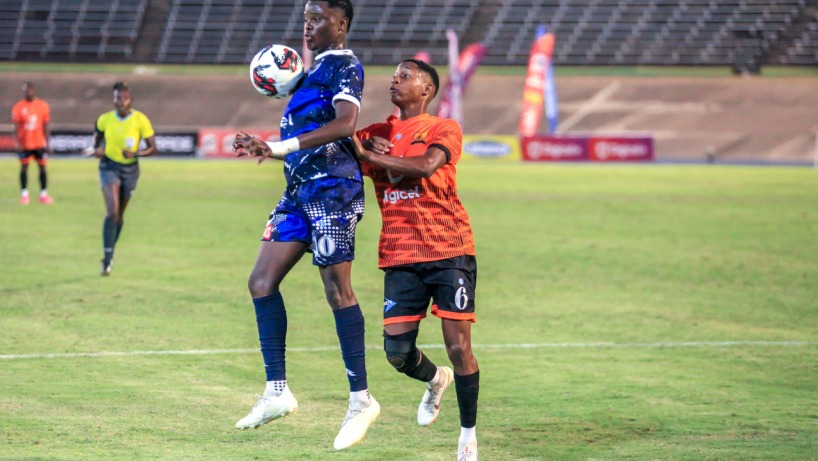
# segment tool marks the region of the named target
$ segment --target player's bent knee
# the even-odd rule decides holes
[[[274,283],[270,280],[262,277],[258,277],[251,275],[248,281],[248,288],[253,298],[256,298],[266,296],[278,291],[278,284]]]
[[[398,335],[390,335],[384,331],[384,349],[388,362],[398,371],[402,373],[409,374],[417,367],[418,361],[418,353],[416,345],[416,339],[418,334],[418,330],[414,330],[409,332]]]

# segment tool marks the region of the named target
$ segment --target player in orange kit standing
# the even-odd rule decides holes
[[[20,174],[21,196],[21,205],[28,205],[30,201],[28,189],[28,166],[32,157],[36,159],[39,166],[40,196],[40,203],[52,205],[53,201],[47,191],[47,178],[46,167],[48,155],[51,151],[49,145],[49,137],[50,109],[48,103],[36,96],[36,90],[33,82],[26,82],[23,86],[24,98],[15,104],[12,109],[11,117],[15,130],[15,139],[17,143],[21,168]]]

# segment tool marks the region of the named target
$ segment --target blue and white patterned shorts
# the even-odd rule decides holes
[[[287,242],[298,241],[309,244],[309,252],[313,253],[313,264],[322,267],[354,260],[354,248],[356,224],[362,219],[364,211],[364,192],[362,183],[350,179],[334,177],[327,177],[288,186],[282,198],[271,214],[261,241]]]

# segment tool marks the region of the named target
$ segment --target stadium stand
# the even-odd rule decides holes
[[[2,27],[0,59],[17,60],[52,60],[57,61],[82,60],[100,60],[127,61],[131,56],[148,0],[23,0],[19,2],[2,2],[0,13]]]
[[[530,44],[538,25],[545,25],[557,35],[554,63],[574,65],[733,65],[742,59],[757,64],[818,65],[818,0],[678,0],[419,0],[410,4],[396,0],[357,0],[355,20],[348,40],[364,64],[389,64],[423,49],[431,54],[434,62],[446,62],[446,28],[455,29],[463,45],[480,41],[488,47],[484,63],[499,65],[525,65]],[[0,60],[107,61],[131,61],[165,63],[247,63],[258,49],[273,41],[301,49],[302,0],[24,0],[0,2]],[[145,24],[145,17],[162,25]],[[134,56],[134,46],[138,45],[141,51]]]

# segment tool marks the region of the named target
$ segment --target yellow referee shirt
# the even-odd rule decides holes
[[[127,150],[135,152],[139,149],[139,145],[142,140],[155,135],[150,121],[146,115],[136,110],[132,109],[130,114],[124,118],[120,118],[115,110],[102,114],[97,121],[96,129],[104,134],[105,144],[105,156],[118,163],[125,164],[132,164],[137,162],[137,158],[125,158],[122,151]]]

